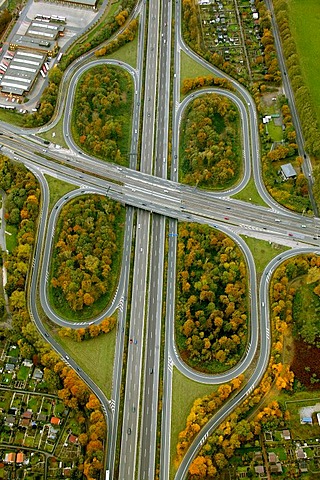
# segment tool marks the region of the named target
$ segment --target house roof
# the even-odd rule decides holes
[[[274,452],[270,452],[269,454],[268,452],[268,458],[270,463],[276,463],[278,461],[278,457],[277,456]]]
[[[39,368],[35,368],[34,372],[32,376],[32,378],[36,379],[40,379],[40,381],[43,377],[43,373]]]
[[[24,454],[22,452],[18,452],[17,455],[16,459],[16,463],[23,463],[24,459]]]
[[[47,415],[41,413],[37,415],[37,420],[39,421],[43,421],[44,423],[47,419]]]
[[[8,415],[5,419],[5,423],[8,424],[14,424],[16,420],[14,416],[12,415]]]
[[[306,458],[306,454],[302,448],[298,448],[296,452],[296,455],[298,459],[302,459]]]
[[[50,421],[51,424],[54,425],[59,425],[61,421],[60,419],[56,417],[52,417]]]
[[[6,365],[5,363],[5,369],[6,371],[10,371],[14,370],[15,366],[15,365],[11,363],[7,363]]]
[[[272,473],[277,473],[282,471],[282,467],[280,463],[276,463],[278,464],[274,464],[269,466],[271,474]]]
[[[263,474],[264,472],[264,466],[262,465],[257,465],[259,466],[255,466],[255,473],[259,474]]]
[[[22,418],[20,421],[20,425],[23,426],[27,427],[28,425],[29,427],[30,423],[31,420],[27,418]]]
[[[288,430],[283,430],[282,433],[283,438],[285,439],[289,439],[291,438],[290,431]]]
[[[78,437],[72,434],[70,434],[68,440],[70,443],[76,443],[78,441]]]
[[[15,460],[16,454],[13,452],[9,452],[11,453],[7,453],[5,457],[5,462],[13,463]]]
[[[25,418],[30,419],[32,416],[33,412],[27,411],[26,411],[22,414],[22,418]]]
[[[281,166],[281,170],[283,174],[286,178],[289,178],[296,177],[297,174],[294,168],[291,163],[288,163]]]

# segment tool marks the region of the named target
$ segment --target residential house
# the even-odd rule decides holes
[[[21,418],[19,424],[21,426],[25,428],[29,427],[30,425],[31,419],[25,418]]]
[[[300,446],[296,451],[296,456],[298,460],[305,460],[303,459],[307,458],[307,456],[303,449]]]
[[[264,467],[263,465],[259,465],[254,467],[255,471],[256,474],[260,476],[264,476]]]
[[[60,425],[61,421],[62,420],[57,417],[52,417],[50,421],[51,424],[54,425]]]
[[[16,457],[16,453],[12,452],[8,453],[5,456],[4,462],[7,463],[14,463]]]
[[[51,440],[55,441],[56,439],[57,434],[59,430],[56,428],[55,428],[51,425],[50,425],[48,433],[48,437],[46,437],[50,440]]]
[[[9,416],[6,416],[4,424],[10,427],[13,427],[14,423],[15,425],[16,420],[15,416],[11,415],[7,415]]]
[[[5,366],[5,371],[8,372],[13,372],[15,368],[15,365],[12,363],[6,363]]]
[[[277,455],[273,452],[269,452],[268,455],[268,459],[269,463],[277,463],[279,460]]]
[[[27,419],[31,419],[33,414],[33,412],[29,410],[25,411],[21,416],[23,418]]]
[[[269,464],[270,473],[282,473],[282,466],[280,462],[278,462],[278,463],[270,465]]]
[[[289,440],[291,439],[291,435],[289,430],[283,430],[282,432],[282,436],[284,440]]]
[[[18,464],[22,464],[24,461],[24,454],[22,452],[18,452],[16,458],[16,463]]]
[[[43,376],[43,371],[38,368],[35,368],[35,369],[33,373],[32,377],[34,380],[38,380],[38,381],[42,380]]]
[[[48,421],[47,420],[47,415],[40,413],[37,416],[37,421],[44,422]]]
[[[32,361],[28,359],[24,359],[22,363],[22,365],[28,368],[32,368],[33,364],[33,362]]]
[[[69,443],[76,444],[78,441],[78,437],[72,434],[70,434],[68,438]]]
[[[305,473],[308,472],[307,464],[306,460],[302,460],[298,462],[299,464],[299,470],[301,473]]]

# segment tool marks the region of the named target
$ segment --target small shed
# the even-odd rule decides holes
[[[301,420],[301,424],[308,424],[312,425],[313,421],[312,423],[312,417],[306,416],[304,417],[302,417]]]

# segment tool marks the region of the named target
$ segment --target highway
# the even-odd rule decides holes
[[[57,124],[63,116],[63,132],[68,149],[57,149],[52,145],[46,146],[35,130],[29,131],[1,123],[3,154],[22,162],[34,172],[41,186],[42,200],[36,246],[31,270],[28,303],[31,317],[44,337],[89,386],[101,401],[108,427],[106,464],[112,478],[148,480],[155,477],[159,421],[161,419],[160,480],[169,480],[172,389],[173,366],[193,381],[210,384],[221,384],[244,372],[252,363],[259,345],[259,355],[252,377],[240,392],[222,407],[197,435],[177,471],[176,480],[182,480],[186,476],[190,463],[208,436],[236,406],[246,398],[259,382],[266,368],[270,350],[270,330],[268,310],[268,291],[271,275],[282,261],[297,253],[312,252],[320,253],[320,222],[317,217],[305,216],[290,212],[277,204],[267,192],[262,181],[257,113],[253,100],[244,87],[202,59],[185,45],[181,36],[181,2],[149,0],[139,2],[132,15],[139,16],[139,43],[136,69],[119,60],[95,59],[94,54],[86,54],[68,68],[63,83],[68,86],[63,90],[53,122],[39,130],[44,131]],[[118,310],[118,320],[112,394],[108,400],[103,393],[43,327],[37,307],[38,294],[43,309],[48,318],[58,325],[78,328],[86,322],[71,322],[59,317],[50,304],[47,289],[54,234],[60,211],[64,204],[77,196],[93,193],[106,195],[122,203],[127,209],[121,269],[118,287],[108,309],[89,323],[98,323],[106,316]],[[248,288],[250,292],[250,324],[247,351],[237,366],[221,375],[209,375],[196,372],[184,363],[177,352],[174,335],[177,241],[178,221],[187,221],[207,224],[228,234],[243,252],[248,270]],[[185,109],[193,99],[206,93],[214,93],[227,96],[236,106],[240,114],[243,146],[243,174],[238,184],[224,192],[209,192],[178,183],[180,124]],[[72,137],[70,121],[75,90],[80,77],[87,69],[100,64],[118,65],[131,75],[134,87],[134,103],[132,113],[132,139],[129,154],[129,168],[100,161],[85,154],[75,143]],[[181,50],[219,77],[228,78],[237,93],[214,88],[193,92],[180,101],[180,54]],[[252,254],[240,234],[286,245],[293,249],[271,260],[258,284]],[[48,174],[80,187],[62,197],[49,212],[49,190],[44,174]],[[236,200],[231,197],[244,188],[253,174],[257,190],[266,206]],[[162,412],[158,412],[160,375],[163,379]],[[297,115],[291,107],[300,137],[299,148],[302,152],[303,140]],[[287,76],[284,82],[290,101],[294,101]],[[122,371],[125,375],[124,399],[121,398]],[[121,442],[117,445],[118,427],[121,426]],[[163,373],[159,367],[162,353],[164,361]],[[163,325],[165,338],[164,349],[161,344]],[[118,420],[123,401],[122,423]],[[306,161],[305,173],[311,172]],[[172,72],[171,57],[172,49],[174,53]],[[116,458],[116,450],[120,448],[120,457]],[[167,260],[165,245],[167,239]],[[285,68],[282,58],[280,65]]]

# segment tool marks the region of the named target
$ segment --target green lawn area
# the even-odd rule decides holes
[[[6,232],[8,232],[5,236],[6,243],[6,247],[9,252],[12,253],[12,252],[17,245],[17,229],[16,227],[12,225],[6,224]]]
[[[260,196],[255,186],[255,182],[254,182],[253,178],[251,178],[248,183],[239,193],[235,194],[232,198],[233,198],[249,202],[253,204],[264,206],[267,206]]]
[[[180,68],[180,87],[182,87],[183,81],[187,78],[194,78],[202,76],[212,75],[212,72],[188,56],[185,52],[181,51],[180,58],[181,63]]]
[[[22,364],[17,374],[17,379],[20,380],[24,380],[24,382],[27,378],[28,374],[30,370],[30,368],[23,365]]]
[[[18,348],[14,346],[9,349],[9,356],[17,358],[19,357],[19,352],[20,354],[19,348]]]
[[[106,56],[105,58],[120,60],[126,63],[127,63],[133,67],[136,68],[137,64],[137,58],[138,38],[138,30],[133,41],[130,42],[124,45],[114,52]]]
[[[244,238],[251,251],[255,260],[256,269],[258,275],[262,273],[267,264],[277,255],[284,251],[288,250],[288,248],[282,245],[271,243],[270,245],[268,241],[260,240],[250,237]]]
[[[311,102],[314,106],[315,110],[317,114],[318,122],[320,122],[320,87],[319,83],[320,71],[320,65],[319,61],[320,55],[320,31],[319,27],[320,9],[320,4],[319,0],[289,0],[287,3],[289,7],[289,12],[290,28],[296,44],[303,76],[312,98]]]
[[[171,442],[170,479],[173,479],[176,469],[175,461],[176,455],[176,447],[178,439],[178,434],[185,428],[187,416],[189,415],[192,405],[197,398],[202,397],[215,391],[217,387],[210,385],[195,382],[187,378],[174,367],[173,372],[172,399],[172,413],[171,436]]]
[[[78,364],[91,378],[110,399],[111,395],[113,366],[116,335],[116,327],[109,334],[102,334],[98,337],[85,341],[79,343],[68,338],[61,339],[57,334],[55,338]]]
[[[53,143],[55,143],[63,147],[64,148],[68,148],[66,143],[64,139],[63,130],[63,116],[62,116],[55,126],[51,129],[45,132],[41,133],[41,137]]]
[[[267,125],[267,127],[266,127],[270,137],[271,137],[274,142],[280,142],[283,138],[283,134],[282,127],[278,125],[275,125],[273,120],[271,120]]]
[[[63,196],[67,193],[77,188],[76,186],[63,181],[45,174],[46,179],[48,183],[50,190],[50,200],[49,209],[52,209],[53,205]]]
[[[316,437],[319,438],[320,434],[320,427],[316,421],[311,425],[304,425],[300,423],[300,418],[299,411],[302,407],[311,406],[320,403],[320,391],[301,391],[289,396],[289,395],[281,392],[277,394],[276,400],[280,402],[284,402],[287,410],[290,412],[290,419],[287,423],[292,435],[293,439],[305,440]]]

